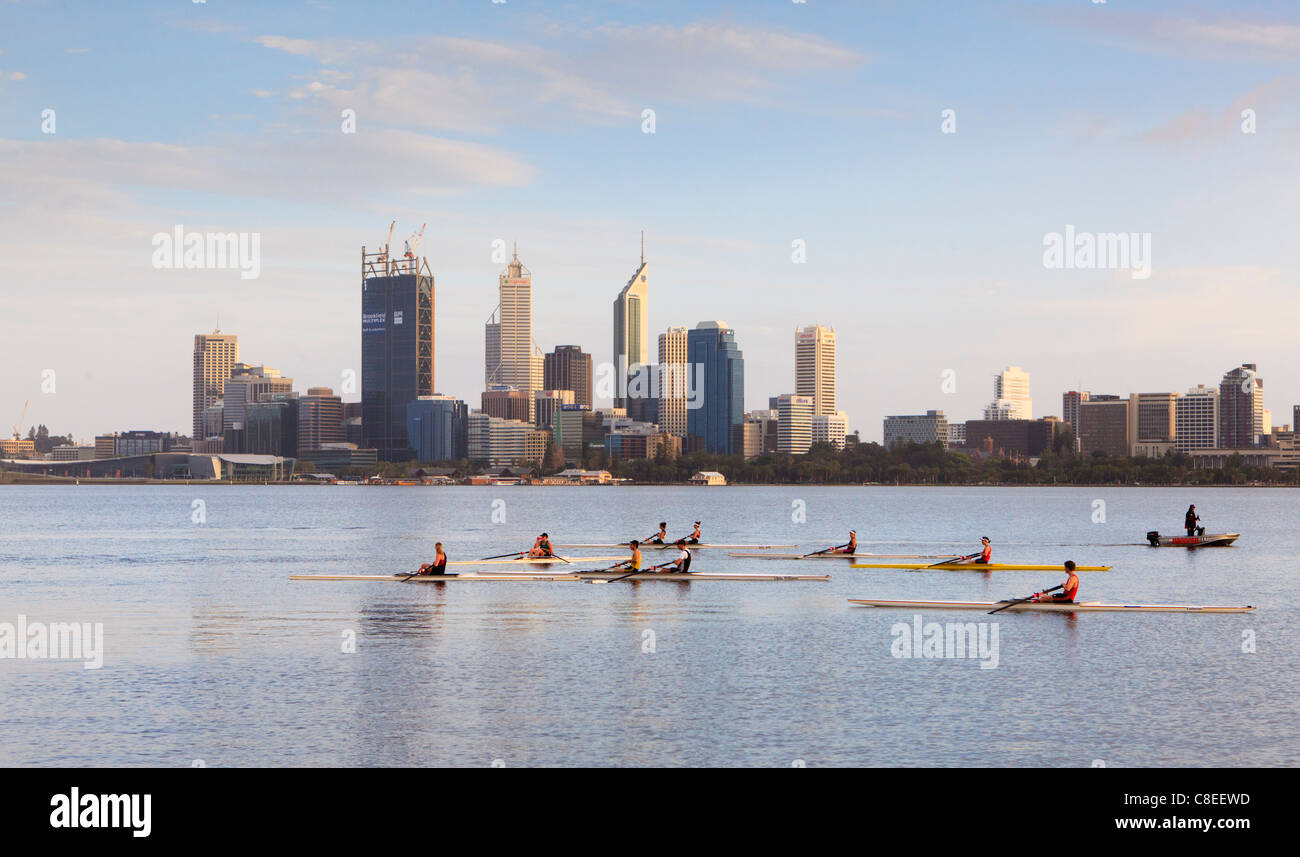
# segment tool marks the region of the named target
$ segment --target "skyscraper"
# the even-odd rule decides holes
[[[656,421],[663,430],[671,434],[684,437],[687,432],[688,390],[691,368],[688,362],[688,330],[683,327],[673,327],[658,335],[659,391]]]
[[[1243,364],[1225,373],[1220,384],[1219,411],[1219,443],[1222,448],[1233,449],[1259,447],[1263,428],[1263,380],[1258,376],[1256,364]]]
[[[364,444],[377,450],[377,458],[387,461],[406,461],[413,457],[407,429],[407,408],[410,402],[434,393],[434,279],[424,258],[409,253],[402,258],[391,259],[386,245],[381,251],[369,254],[362,248],[363,293],[362,298],[362,435]]]
[[[499,302],[495,321],[489,320],[485,329],[486,348],[485,355],[489,363],[496,357],[496,366],[486,366],[486,386],[509,385],[524,393],[530,402],[534,390],[543,388],[543,359],[534,347],[532,321],[532,274],[518,259],[516,246],[512,260],[499,277]]]
[[[466,403],[452,396],[434,395],[420,397],[407,406],[408,435],[417,460],[423,462],[463,460],[468,454],[467,440],[469,411]]]
[[[298,399],[299,414],[298,419],[298,447],[299,453],[318,451],[326,444],[340,443],[346,441],[343,425],[343,404],[340,397],[336,396],[331,388],[323,387],[313,387],[308,389],[307,394]]]
[[[1181,451],[1196,449],[1212,449],[1218,447],[1219,413],[1219,390],[1204,384],[1188,390],[1187,394],[1178,398],[1175,403],[1175,448]]]
[[[985,410],[985,420],[1010,419],[1032,419],[1032,400],[1030,394],[1030,375],[1018,366],[1008,366],[999,374],[994,377],[994,400]]]
[[[192,439],[200,440],[205,439],[202,416],[203,412],[222,398],[225,381],[231,377],[235,364],[239,362],[238,336],[223,334],[217,329],[211,334],[195,334],[192,365],[193,381],[193,416]]]
[[[702,397],[701,407],[687,409],[687,435],[691,440],[693,449],[698,448],[717,453],[731,454],[733,438],[732,426],[740,424],[744,417],[744,358],[735,340],[735,332],[720,321],[704,321],[688,332],[688,363],[702,365],[701,379],[704,388],[695,392]]]
[[[278,370],[266,366],[237,363],[232,367],[231,374],[223,386],[223,431],[231,429],[245,429],[248,407],[274,394],[292,392],[293,379],[282,376]]]
[[[814,398],[814,415],[832,415],[836,413],[836,335],[834,329],[818,325],[795,329],[795,376],[796,394]]]
[[[806,454],[812,444],[814,397],[791,394],[785,394],[778,397],[777,408],[779,415],[777,452],[784,454]]]
[[[572,390],[574,394],[574,402],[589,408],[593,405],[593,365],[592,356],[583,352],[580,346],[573,345],[560,345],[544,356],[543,390]]]
[[[648,267],[644,255],[644,236],[642,232],[642,249],[640,265],[620,292],[613,304],[613,357],[615,369],[622,382],[626,383],[627,373],[637,366],[648,362]],[[641,419],[643,415],[635,414],[628,403],[628,397],[624,395],[615,395],[614,407],[629,408],[629,412],[635,419]]]

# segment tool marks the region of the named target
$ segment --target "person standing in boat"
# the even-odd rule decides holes
[[[443,548],[443,543],[437,542],[435,546],[435,558],[433,563],[426,563],[421,565],[417,572],[418,575],[427,576],[432,575],[447,576],[446,566],[448,561]]]
[[[536,557],[549,558],[554,556],[553,549],[547,533],[542,533],[537,539],[533,547],[529,552],[529,557]]]
[[[676,547],[680,549],[680,552],[674,560],[663,567],[665,572],[688,573],[692,559],[692,555],[690,551],[687,547],[684,539],[679,539],[676,543]]]
[[[1034,593],[1033,602],[1058,602],[1073,603],[1078,590],[1080,581],[1077,575],[1075,562],[1071,560],[1064,563],[1064,569],[1068,575],[1061,592],[1057,593],[1049,591]]]
[[[1195,505],[1190,505],[1185,516],[1185,523],[1186,533],[1188,537],[1194,537],[1198,535],[1198,527],[1200,518],[1196,511]]]
[[[834,548],[828,553],[837,554],[847,554],[851,555],[856,553],[857,548],[856,531],[850,529],[849,539],[846,544]]]

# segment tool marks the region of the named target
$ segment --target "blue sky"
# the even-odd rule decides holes
[[[191,336],[215,324],[240,335],[243,359],[270,364],[306,386],[336,386],[359,365],[359,247],[378,245],[395,217],[398,241],[428,221],[423,247],[437,280],[437,388],[476,403],[482,382],[482,323],[495,304],[494,240],[514,241],[534,276],[538,345],[580,344],[600,361],[611,357],[610,303],[637,264],[639,230],[646,230],[652,333],[717,317],[733,326],[746,356],[748,408],[793,388],[793,328],[832,323],[840,335],[840,402],[866,440],[879,439],[882,416],[941,407],[957,420],[978,417],[999,368],[1016,363],[1032,372],[1035,415],[1060,414],[1060,392],[1080,386],[1096,392],[1182,391],[1242,362],[1258,362],[1275,423],[1289,423],[1300,394],[1294,326],[1300,304],[1297,268],[1300,12],[1292,3],[872,2],[340,3],[0,3],[0,314],[0,424],[9,425],[30,398],[29,420],[81,436],[132,428],[189,429]],[[235,271],[154,270],[150,237],[180,223],[193,230],[261,234],[261,277],[242,281]],[[1069,224],[1081,231],[1152,233],[1152,275],[1043,268],[1042,237]],[[340,133],[342,109],[356,110],[357,133]],[[791,262],[791,241],[806,241],[807,263]],[[941,133],[941,112],[955,110],[956,134]],[[1242,110],[1255,111],[1255,134],[1241,133]],[[55,110],[56,133],[41,133],[44,109]],[[55,370],[56,392],[41,392],[42,371]],[[655,110],[655,134],[641,132],[644,109]],[[958,373],[955,394],[939,387],[947,369]]]

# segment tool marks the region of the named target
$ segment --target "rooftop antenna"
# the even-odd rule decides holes
[[[643,266],[645,262],[644,245],[644,230],[641,230],[641,263]]]

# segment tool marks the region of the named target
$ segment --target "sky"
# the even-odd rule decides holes
[[[513,243],[534,277],[534,338],[543,350],[570,343],[610,361],[612,301],[638,265],[642,229],[650,268],[650,334],[717,318],[733,328],[746,359],[746,408],[794,389],[794,328],[833,325],[838,333],[839,403],[865,441],[880,440],[883,416],[943,409],[953,421],[980,417],[998,370],[1016,364],[1030,372],[1035,416],[1060,415],[1061,392],[1182,392],[1244,362],[1257,363],[1274,424],[1288,423],[1300,396],[1295,327],[1299,312],[1300,7],[1291,2],[827,2],[524,2],[146,2],[110,4],[0,0],[0,427],[25,420],[80,439],[129,428],[190,432],[192,336],[216,328],[240,336],[241,359],[278,368],[302,391],[360,375],[360,246],[379,246],[396,219],[395,245],[428,223],[421,246],[436,279],[436,389],[476,404],[483,385],[483,323],[497,304],[498,242]],[[153,237],[181,224],[186,231],[257,234],[260,272],[156,268]],[[1044,240],[1064,231],[1149,235],[1150,269],[1045,266]]]

